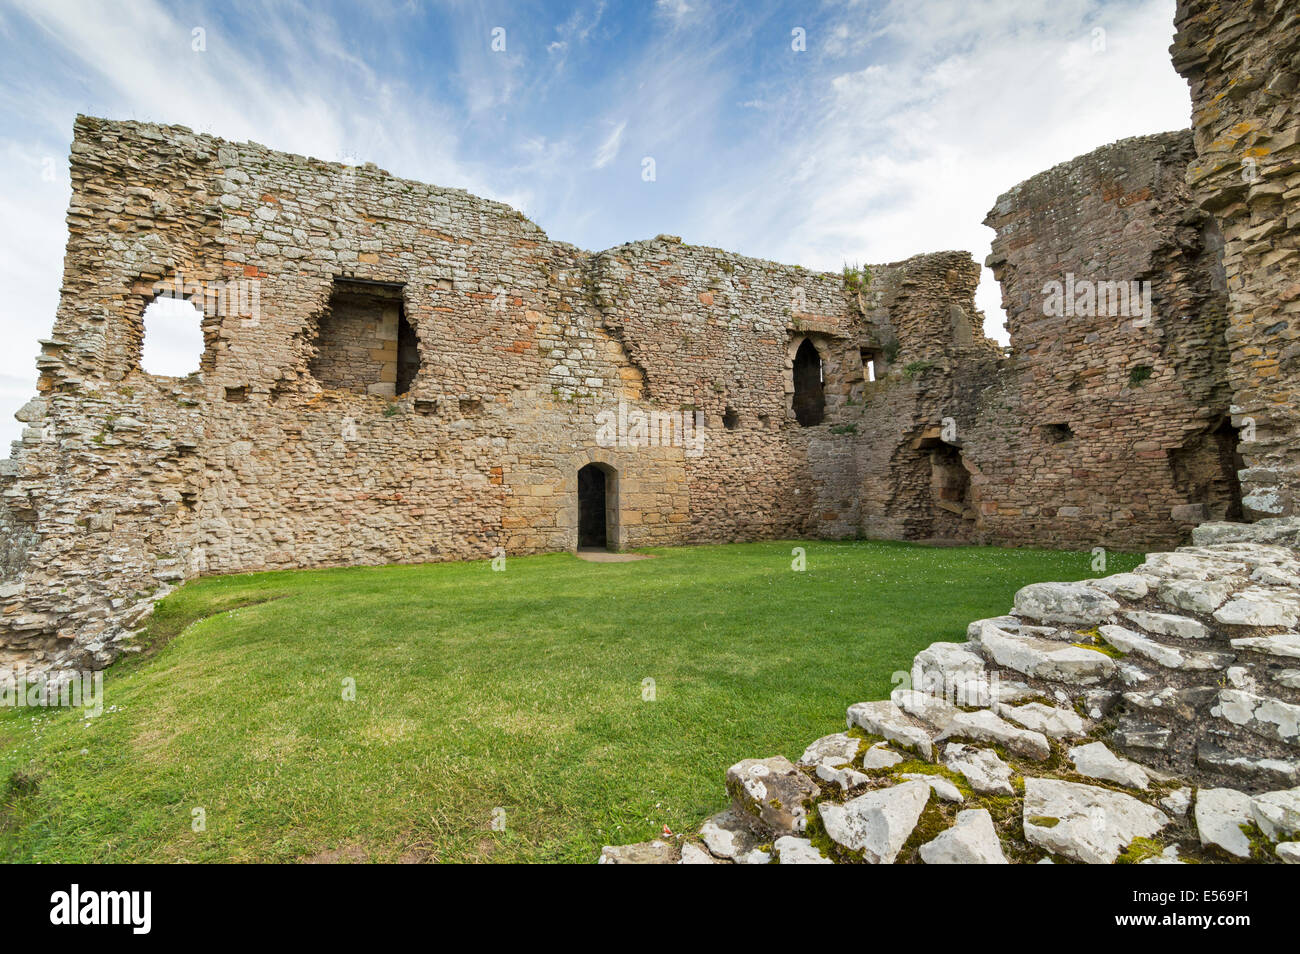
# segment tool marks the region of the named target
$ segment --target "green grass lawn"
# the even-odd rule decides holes
[[[162,648],[117,665],[106,674],[104,714],[89,721],[68,710],[5,709],[0,721],[0,861],[292,861],[342,849],[350,859],[456,861],[593,861],[601,846],[690,829],[725,804],[724,769],[738,759],[782,754],[795,759],[810,740],[841,728],[847,704],[887,696],[893,674],[933,640],[963,640],[967,621],[1007,611],[1014,591],[1027,582],[1091,577],[1089,553],[932,547],[880,542],[790,542],[655,550],[656,560],[595,565],[566,554],[510,559],[505,572],[493,572],[486,562],[268,573],[203,579],[162,601],[147,635]],[[791,548],[807,548],[807,571],[791,572]],[[1109,571],[1129,570],[1139,560],[1112,554]],[[191,831],[194,808],[205,812],[206,831]],[[655,680],[655,701],[642,700],[646,678]],[[493,810],[503,808],[504,830],[492,830]],[[355,701],[343,699],[348,679],[355,680]]]

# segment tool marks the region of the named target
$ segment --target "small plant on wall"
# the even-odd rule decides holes
[[[871,277],[870,269],[866,266],[850,265],[846,263],[843,268],[844,287],[851,295],[857,295],[866,291],[870,283]]]
[[[1131,386],[1138,387],[1143,385],[1147,380],[1151,378],[1153,371],[1150,366],[1142,365],[1132,367],[1129,373],[1129,382]]]

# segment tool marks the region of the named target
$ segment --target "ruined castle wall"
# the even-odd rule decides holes
[[[80,118],[75,131],[65,284],[52,337],[41,345],[39,396],[22,413],[28,426],[3,476],[6,531],[3,643],[9,652],[102,666],[159,592],[194,575],[262,569],[454,559],[571,549],[578,536],[577,470],[594,461],[614,471],[612,544],[624,547],[858,532],[855,439],[851,429],[836,433],[862,373],[859,348],[868,324],[841,277],[685,245],[667,236],[593,255],[551,240],[514,210],[461,192],[399,180],[371,167],[352,169],[166,127]],[[147,374],[140,369],[144,308],[159,290],[175,289],[210,306],[202,322],[205,347],[198,372],[182,379]],[[800,428],[791,407],[793,353],[807,337],[823,358],[826,417],[820,425]],[[660,446],[610,445],[599,437],[600,413],[621,407],[668,421]],[[397,304],[416,337],[419,369],[406,394],[397,395]],[[903,286],[930,267],[923,258],[877,269],[881,287]],[[874,309],[888,324],[892,303]]]
[[[843,277],[750,259],[727,252],[658,241],[621,246],[598,255],[597,293],[607,326],[622,339],[635,366],[644,370],[647,397],[661,407],[702,412],[709,429],[708,453],[686,459],[691,521],[684,531],[691,542],[724,542],[758,538],[856,535],[859,528],[854,432],[846,425],[856,421],[863,373],[859,343],[871,327],[861,305],[846,294]],[[811,341],[821,355],[826,417],[821,425],[799,427],[792,413],[794,355],[805,339]],[[873,268],[873,283],[888,285],[929,268],[924,256],[906,262]],[[887,307],[876,311],[887,319]]]
[[[1300,427],[1295,410],[1300,401],[1300,90],[1300,10],[1293,0],[1263,0],[1231,4],[1201,0],[1179,0],[1175,21],[1177,32],[1171,51],[1175,68],[1188,80],[1192,98],[1196,156],[1187,171],[1187,181],[1200,207],[1215,216],[1224,237],[1223,261],[1232,311],[1228,333],[1234,421],[1251,440],[1242,442],[1244,503],[1249,517],[1294,514],[1300,494]]]
[[[958,402],[954,392],[962,367],[977,376],[996,362],[997,347],[982,335],[982,315],[975,309],[974,296],[981,270],[965,252],[942,252],[920,257],[904,272],[879,271],[865,297],[869,329],[860,342],[860,352],[875,356],[876,381],[859,380],[854,387],[846,423],[854,429],[859,502],[859,532],[866,537],[901,539],[965,539],[968,521],[936,505],[931,458],[942,422]]]
[[[1002,196],[985,222],[997,231],[988,263],[1001,283],[1011,340],[1010,354],[991,375],[966,374],[965,398],[951,410],[978,500],[978,536],[991,542],[1034,543],[1052,531],[1064,545],[1133,547],[1184,542],[1193,525],[1207,519],[1240,518],[1234,431],[1228,418],[1226,300],[1217,263],[1219,239],[1214,222],[1194,206],[1183,180],[1193,154],[1190,132],[1176,132],[1121,141],[1041,173]],[[1150,283],[1149,315],[1141,288]]]
[[[690,506],[666,519],[680,521],[683,539],[698,543],[802,535],[809,530],[808,475],[808,437],[793,421],[790,409],[790,345],[796,333],[796,313],[814,312],[828,331],[838,330],[841,340],[850,321],[841,281],[834,277],[663,239],[621,246],[596,255],[594,294],[606,325],[624,343],[631,363],[644,374],[645,397],[651,406],[671,413],[702,414],[707,427],[707,452],[684,459]],[[833,337],[826,335],[821,339],[828,361]]]
[[[39,396],[23,410],[24,438],[0,478],[6,512],[2,641],[7,651],[101,665],[164,589],[201,573],[454,559],[571,549],[578,544],[578,469],[597,462],[610,474],[610,544],[625,547],[803,537],[937,538],[1050,545],[1161,540],[1179,535],[1174,508],[1198,501],[1176,489],[1200,473],[1195,442],[1225,410],[1215,377],[1214,306],[1203,214],[1186,209],[1178,165],[1188,150],[1177,137],[1120,146],[1029,182],[999,206],[996,252],[1020,355],[1008,362],[982,334],[973,299],[980,268],[963,252],[939,252],[872,268],[864,282],[658,238],[591,254],[552,240],[513,209],[468,194],[166,127],[81,118],[76,125],[64,290],[51,339],[41,343]],[[1115,322],[1062,328],[1034,317],[1032,291],[1045,274],[1073,268],[1155,278],[1156,322],[1141,333]],[[200,371],[182,379],[141,371],[142,313],[161,288],[205,303]],[[796,354],[811,343],[823,406],[821,421],[802,427],[795,413]],[[1069,410],[1075,449],[1048,448],[1038,426]],[[1149,382],[1124,390],[1134,354],[1153,368]],[[651,422],[650,447],[625,430],[638,413]]]

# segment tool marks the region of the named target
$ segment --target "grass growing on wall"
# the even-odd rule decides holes
[[[794,759],[813,738],[841,729],[847,704],[888,695],[891,675],[933,640],[963,640],[967,621],[1007,611],[1016,588],[1033,581],[1090,577],[1090,553],[925,547],[883,542],[791,542],[654,550],[656,560],[592,564],[566,554],[509,559],[504,573],[473,563],[267,573],[205,579],[186,586],[161,603],[149,630],[158,650],[109,670],[102,716],[87,720],[70,711],[17,708],[0,712],[0,861],[293,861],[321,855],[359,860],[593,861],[602,844],[631,842],[693,827],[725,804],[724,768],[742,758],[782,754]],[[807,571],[791,571],[794,546],[806,548]],[[1111,556],[1110,572],[1130,569],[1138,558]],[[195,809],[202,809],[206,831],[193,832]],[[654,680],[654,701],[643,700],[647,677]],[[355,681],[356,700],[343,699],[348,679]]]

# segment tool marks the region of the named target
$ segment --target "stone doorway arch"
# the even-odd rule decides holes
[[[577,475],[578,533],[577,549],[619,549],[618,502],[618,472],[611,465],[601,462],[592,462],[580,468]]]

